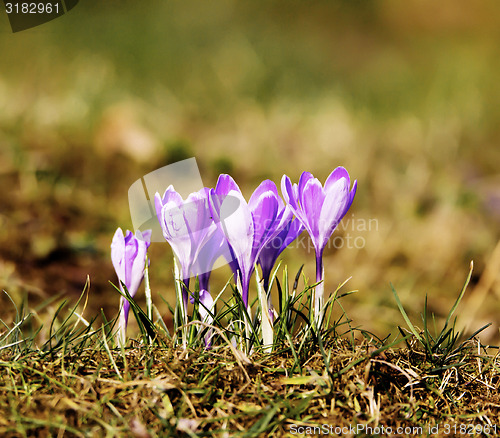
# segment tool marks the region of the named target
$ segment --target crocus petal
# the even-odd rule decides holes
[[[257,188],[252,195],[248,205],[252,214],[254,226],[254,235],[251,261],[253,266],[254,265],[263,247],[279,233],[288,223],[292,216],[292,212],[289,208],[285,208],[283,201],[279,196],[275,183],[269,180],[264,180]]]
[[[349,191],[348,180],[341,178],[331,185],[329,187],[319,215],[320,233],[320,248],[324,248],[326,245],[328,240],[338,225],[344,214],[349,197],[348,189]]]
[[[141,239],[136,236],[134,238],[137,251],[132,264],[131,268],[130,289],[129,291],[132,297],[135,295],[144,276],[145,262],[148,248],[150,245],[150,240],[151,232],[152,231],[148,230],[140,235]],[[140,234],[139,230],[136,234]]]
[[[222,231],[212,222],[213,231],[210,238],[203,244],[196,257],[192,267],[192,272],[193,276],[209,275],[215,262],[219,257],[223,256],[226,258],[231,257],[229,253],[229,247],[227,243],[226,238]]]
[[[240,192],[232,190],[222,204],[220,212],[221,219],[221,223],[224,233],[238,260],[242,274],[251,270],[251,252],[253,244],[254,227],[251,213],[246,202]],[[231,204],[231,198],[238,199],[240,203],[239,208],[234,212]]]
[[[294,215],[307,227],[306,225],[308,221],[298,201],[299,197],[298,188],[297,184],[292,184],[288,176],[283,175],[281,185],[282,194],[288,207],[289,207]]]
[[[136,290],[135,286],[136,282],[134,277],[138,275],[133,268],[134,261],[136,260],[138,253],[138,244],[137,240],[131,231],[127,231],[125,238],[125,282],[128,290],[131,295],[135,294]],[[143,261],[144,264],[144,258]]]
[[[306,183],[301,194],[301,208],[307,220],[307,225],[304,224],[310,234],[310,236],[316,248],[319,249],[322,223],[320,223],[320,209],[322,208],[325,196],[321,183],[315,178],[309,178]]]
[[[209,206],[212,217],[216,225],[224,235],[224,230],[221,223],[221,208],[222,204],[226,199],[226,205],[224,213],[229,215],[236,211],[239,207],[240,201],[239,197],[228,196],[231,191],[241,193],[239,188],[230,175],[223,174],[219,176],[215,189],[211,189],[209,193]],[[231,269],[235,280],[236,281],[238,277],[238,272],[240,269],[239,264],[233,249],[229,243],[228,251],[223,254]]]
[[[179,260],[182,266],[189,270],[191,250],[191,242],[188,229],[184,220],[184,217],[181,210],[169,203],[168,203],[162,207],[160,224],[161,224],[164,237],[170,244],[176,256]]]
[[[342,216],[346,216],[345,215],[351,206],[353,202],[357,189],[357,180],[355,180],[353,184],[353,186],[349,194],[349,198],[345,208],[344,212]]]
[[[304,229],[302,223],[297,219],[290,218],[285,227],[272,239],[264,246],[259,254],[259,263],[262,269],[265,289],[267,290],[270,276],[273,267],[280,254],[284,251],[285,248],[297,238]]]
[[[241,193],[240,189],[233,179],[233,178],[226,174],[221,174],[218,179],[215,189],[211,189],[208,194],[209,202],[209,206],[210,212],[214,220],[219,227],[221,219],[220,216],[220,211],[222,204],[230,192],[233,191]],[[232,206],[235,211],[238,206],[236,198],[234,198]],[[226,208],[226,213],[228,213],[227,210],[227,205]]]
[[[350,184],[350,177],[346,169],[342,166],[338,167],[330,174],[325,183],[325,191],[329,190],[330,186],[343,177],[347,182],[347,186],[349,190]],[[349,194],[348,201],[346,204],[345,209],[342,215],[343,218],[351,206],[357,189],[357,180],[355,180],[352,188]]]
[[[235,190],[239,192],[240,192],[240,190],[238,186],[234,180],[230,175],[225,174],[221,174],[218,179],[218,181],[215,188],[215,192],[217,195],[221,195],[223,196],[227,195],[230,191]]]
[[[274,182],[270,180],[265,180],[257,187],[251,196],[248,205],[250,210],[254,211],[257,207],[259,200],[263,195],[267,193],[272,196],[276,199],[279,197],[278,192],[276,186]]]
[[[353,188],[349,193],[350,177],[345,168],[338,167],[328,176],[324,189],[319,181],[308,172],[303,172],[300,178],[298,186],[292,184],[285,174],[282,179],[282,191],[289,208],[309,233],[317,253],[321,253],[326,245],[329,238],[342,218],[346,214],[352,203],[356,191],[357,181],[353,184]]]
[[[300,177],[298,187],[298,193],[301,194],[302,194],[307,183],[310,179],[314,178],[312,174],[309,172],[303,172]],[[299,200],[302,201],[302,199]]]
[[[125,240],[122,229],[118,228],[115,233],[112,240],[111,247],[111,255],[112,263],[119,279],[125,283],[125,265],[124,261],[125,251]]]
[[[215,230],[208,206],[208,201],[203,191],[190,194],[181,209],[183,215],[183,219],[187,229],[191,246],[190,249],[190,256],[192,263],[196,259],[198,254],[204,243]]]
[[[330,186],[340,179],[343,178],[347,181],[347,185],[350,186],[350,177],[347,171],[344,167],[340,166],[339,166],[331,172],[331,173],[328,177],[325,183],[325,190],[328,190]]]
[[[181,207],[183,203],[182,197],[177,193],[171,184],[166,190],[162,196],[158,193],[155,194],[155,207],[157,216],[160,222],[161,222],[160,212],[165,204],[172,202],[174,206]]]
[[[301,222],[297,219],[292,219],[294,220],[290,220],[288,227],[284,230],[285,232],[280,251],[281,252],[293,242],[302,232],[304,228]]]
[[[221,217],[220,212],[223,201],[226,201],[225,214],[229,215],[239,207],[239,198],[229,196],[229,193],[233,191],[239,193],[241,196],[241,192],[238,186],[230,176],[225,174],[219,176],[216,188],[209,191],[209,206],[210,212],[216,225],[220,227]]]
[[[169,186],[162,199],[158,193],[155,196],[155,205],[164,236],[171,246],[181,265],[184,281],[187,281],[191,267],[195,259],[205,240],[209,238],[211,233],[215,230],[208,206],[208,202],[207,198],[209,190],[205,188],[189,195],[185,202],[172,186]]]
[[[131,296],[135,295],[142,280],[147,250],[150,244],[151,231],[147,230],[142,235],[139,230],[136,237],[131,231],[127,231],[125,237],[121,228],[118,228],[113,238],[111,246],[111,259],[121,285],[122,281],[124,283]]]
[[[292,186],[290,179],[287,175],[283,175],[281,182],[281,191],[286,203],[289,204],[294,211],[299,209],[298,200],[298,189],[296,185]]]
[[[258,200],[254,202],[253,209],[249,206],[251,212],[254,225],[253,248],[254,257],[256,257],[258,252],[263,245],[265,245],[274,232],[276,225],[275,223],[278,212],[278,203],[276,197],[273,192],[268,191],[261,194]]]

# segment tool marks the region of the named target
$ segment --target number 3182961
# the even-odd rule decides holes
[[[5,3],[7,14],[36,14],[49,13],[47,14],[55,13],[59,13],[59,3],[38,3],[33,2],[29,3]]]

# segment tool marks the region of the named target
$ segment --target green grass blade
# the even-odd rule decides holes
[[[392,283],[390,285],[397,304],[400,311],[402,315],[410,330],[413,334],[419,341],[423,346],[425,344],[424,343],[421,337],[418,332],[414,326],[411,322],[408,316],[405,311],[397,293]]]

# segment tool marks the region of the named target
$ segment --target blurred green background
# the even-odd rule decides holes
[[[483,291],[476,288],[487,265],[493,272],[497,262],[490,257],[500,237],[500,3],[496,1],[349,1],[189,2],[85,1],[63,17],[38,27],[12,34],[5,13],[0,18],[0,286],[19,302],[24,295],[34,305],[56,295],[77,298],[88,274],[91,281],[88,318],[103,307],[109,317],[115,315],[119,297],[107,281],[117,281],[109,258],[109,245],[116,227],[131,228],[127,194],[128,186],[143,175],[169,163],[195,156],[205,184],[214,187],[219,173],[231,173],[247,197],[264,177],[278,183],[285,172],[295,181],[307,169],[323,181],[335,167],[342,164],[359,183],[355,203],[335,236],[343,237],[325,255],[326,291],[352,276],[344,290],[359,290],[342,301],[354,325],[372,330],[381,337],[403,322],[388,286],[392,282],[417,325],[426,293],[430,309],[439,316],[448,312],[464,281],[472,259],[476,266],[467,298],[481,306],[472,314],[474,327],[494,322],[483,338],[490,343],[498,340],[500,301],[499,269]],[[166,313],[160,294],[172,302],[172,256],[167,243],[151,246],[151,280],[156,304]],[[312,282],[315,255],[306,248],[295,248],[282,254],[293,274],[301,264]],[[2,293],[0,317],[13,318],[13,307]],[[213,290],[225,283],[230,270],[221,268],[214,275]],[[470,300],[459,309],[462,315],[472,308]]]

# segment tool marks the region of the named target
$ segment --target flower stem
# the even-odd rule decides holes
[[[324,276],[324,268],[322,258],[323,251],[316,251],[316,282],[321,282],[315,287],[314,300],[314,317],[317,329],[318,328],[323,317],[324,293],[324,284],[323,280]]]
[[[262,340],[263,351],[269,353],[272,351],[274,338],[273,325],[269,313],[268,301],[266,291],[260,281],[259,273],[257,268],[255,268],[257,288],[260,303],[261,313],[261,318]]]
[[[249,278],[244,278],[247,277],[243,275],[242,278],[243,276],[241,283],[242,290],[241,291],[242,300],[245,308],[249,307],[248,306],[249,285]]]
[[[152,320],[153,315],[152,314],[152,301],[150,285],[149,278],[149,270],[148,272],[149,262],[147,255],[146,257],[144,274],[145,286],[145,296],[146,300],[147,314],[149,319]]]
[[[189,294],[189,288],[190,278],[189,276],[183,278],[182,291],[182,296],[185,312],[187,317],[188,300]]]
[[[246,351],[249,352],[250,348],[251,323],[252,318],[251,313],[251,308],[248,304],[249,286],[249,281],[251,274],[246,278],[245,274],[241,275],[241,271],[239,271],[238,274],[237,286],[241,293],[242,302],[246,311],[247,312],[243,311],[242,320],[244,324],[245,332],[245,337],[248,341]],[[240,348],[243,352],[243,343],[244,339],[242,335],[240,338]]]
[[[119,320],[118,325],[119,329],[117,335],[118,342],[120,346],[124,347],[126,343],[126,334],[128,322],[128,315],[129,309],[127,305],[129,304],[122,295],[120,299],[120,305]]]
[[[179,312],[175,311],[175,330],[181,327],[182,344],[185,350],[187,347],[187,330],[186,326],[187,322],[187,291],[185,291],[185,286],[181,284],[181,274],[178,263],[176,257],[174,257],[174,265],[175,287],[178,308]]]
[[[262,272],[263,282],[264,289],[266,293],[269,293],[269,286],[270,282],[271,270],[262,268]]]

